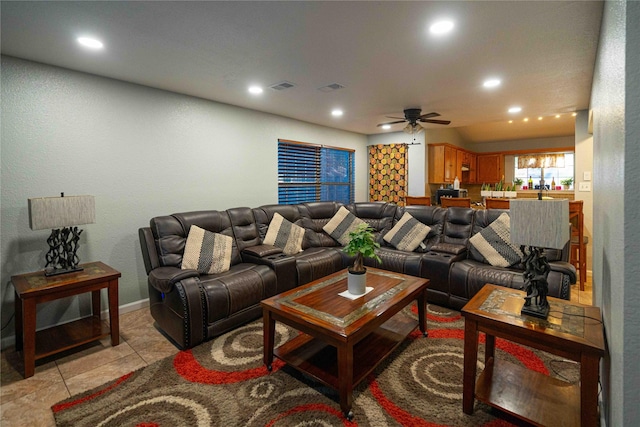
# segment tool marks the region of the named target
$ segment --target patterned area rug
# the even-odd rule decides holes
[[[276,359],[272,373],[262,365],[262,322],[256,321],[215,339],[126,375],[117,380],[54,405],[52,409],[58,426],[226,426],[498,426],[511,425],[506,416],[478,402],[472,416],[462,413],[463,319],[458,312],[428,305],[428,338],[416,331],[354,391],[354,419],[351,423],[341,414],[337,392],[305,376]],[[579,375],[577,366],[545,353],[498,339],[496,343],[496,356],[569,381],[576,381]],[[294,330],[276,322],[276,347],[298,334]],[[404,310],[405,314],[417,317],[415,305]],[[484,336],[480,334],[482,353]]]

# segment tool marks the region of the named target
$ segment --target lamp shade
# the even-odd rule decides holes
[[[569,209],[569,203],[567,199],[551,200],[521,199],[512,199],[509,206],[510,222],[510,239],[512,244],[549,248],[562,249],[570,238]]]
[[[92,223],[95,223],[95,201],[94,196],[84,195],[82,196],[67,196],[55,197],[33,198],[28,199],[29,217],[30,228],[33,230],[52,229]]]

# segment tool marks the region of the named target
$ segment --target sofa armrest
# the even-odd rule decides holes
[[[457,244],[440,242],[433,245],[430,249],[430,251],[438,252],[447,253],[455,255],[460,255],[466,251],[466,246],[461,244]]]
[[[243,249],[242,254],[245,255],[245,254],[254,257],[263,258],[268,256],[282,253],[282,249],[278,247],[270,245],[259,245],[257,246],[248,247]]]
[[[277,294],[298,286],[298,275],[296,265],[296,258],[292,256],[284,254],[280,248],[268,245],[262,245],[243,249],[242,256],[244,262],[268,266],[275,272],[277,280]]]
[[[187,278],[194,277],[199,277],[197,270],[189,269],[181,269],[174,267],[160,267],[151,271],[148,276],[149,284],[159,291],[166,293],[170,292],[173,288],[174,284]]]
[[[577,280],[577,276],[575,267],[571,263],[564,261],[554,261],[549,263],[551,271],[555,271],[567,275],[570,279],[570,283],[575,284]]]

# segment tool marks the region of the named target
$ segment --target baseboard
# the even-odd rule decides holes
[[[127,304],[123,305],[119,307],[119,313],[120,315],[141,309],[149,307],[149,298],[142,300]],[[107,308],[101,312],[101,319],[106,320],[109,318],[109,312]]]
[[[149,307],[149,298],[142,300],[119,306],[119,315],[120,315],[134,311],[144,308]],[[14,335],[7,336],[2,338],[0,342],[0,348],[3,350],[15,344],[15,332]],[[104,309],[106,310],[101,311],[101,319],[106,320],[109,318],[109,314],[108,309]],[[47,328],[72,321],[77,320],[77,318],[62,322],[55,325],[50,325],[45,328]]]

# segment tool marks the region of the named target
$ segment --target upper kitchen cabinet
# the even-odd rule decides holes
[[[453,183],[455,179],[457,171],[457,151],[454,147],[447,144],[430,144],[428,147],[428,178],[430,183]]]
[[[504,175],[504,154],[478,154],[476,162],[477,166],[477,174],[476,183],[492,183],[499,182]]]
[[[476,172],[477,168],[476,163],[476,155],[470,152],[455,147],[455,146],[443,143],[444,144],[430,144],[428,147],[428,162],[429,170],[428,174],[429,182],[437,184],[442,183],[453,183],[457,175],[461,183],[476,183],[477,177]]]

